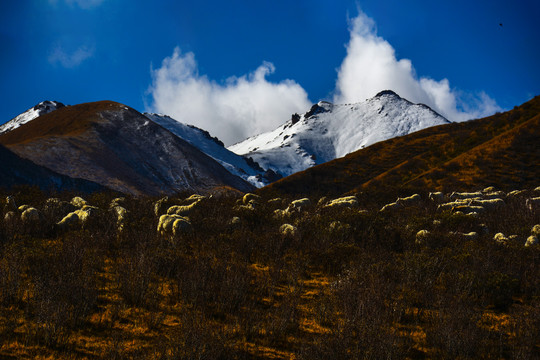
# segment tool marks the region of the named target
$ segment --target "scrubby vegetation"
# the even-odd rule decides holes
[[[216,359],[279,358],[314,359],[459,359],[478,358],[531,359],[540,357],[540,245],[523,247],[533,225],[540,224],[540,211],[527,208],[524,197],[509,198],[501,209],[476,215],[455,214],[440,210],[423,194],[420,202],[391,212],[379,212],[390,195],[375,193],[357,194],[358,203],[351,207],[323,206],[329,202],[311,198],[311,206],[298,211],[274,213],[275,209],[285,210],[293,199],[250,198],[244,202],[232,193],[201,200],[189,212],[190,231],[159,235],[155,203],[159,199],[127,198],[119,204],[127,210],[121,228],[110,203],[118,194],[96,194],[84,197],[88,204],[99,208],[84,224],[67,229],[54,225],[61,220],[45,212],[47,196],[34,188],[19,188],[2,195],[2,218],[0,222],[0,358],[99,358]],[[40,220],[29,223],[20,220],[20,214],[4,222],[4,216],[10,210],[3,200],[13,194],[17,205],[29,204],[41,212]],[[183,205],[190,194],[181,194],[161,202],[167,206]],[[501,244],[492,239],[501,231],[509,240]],[[296,228],[295,232],[279,232],[285,222]],[[415,237],[421,229],[430,233],[419,243]],[[78,194],[56,194],[64,202]],[[474,239],[454,235],[477,232]]]

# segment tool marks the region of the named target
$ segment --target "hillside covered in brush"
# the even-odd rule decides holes
[[[538,186],[540,175],[540,97],[536,97],[528,102],[505,113],[499,113],[486,118],[460,123],[455,123],[428,128],[412,134],[380,142],[336,160],[297,173],[265,187],[261,192],[274,192],[301,195],[328,194],[341,194],[349,192],[359,192],[371,189],[388,189],[397,192],[443,190],[460,190],[485,187],[490,185],[509,190],[517,188]]]

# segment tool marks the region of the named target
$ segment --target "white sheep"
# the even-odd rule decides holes
[[[21,220],[25,223],[34,223],[39,222],[41,218],[41,214],[40,213],[37,209],[32,207],[28,207],[22,212],[21,216]]]
[[[125,204],[126,198],[124,197],[120,197],[112,200],[109,206],[110,209],[112,209],[117,206],[121,206]]]
[[[17,215],[16,214],[14,211],[9,211],[5,213],[4,218],[4,222],[10,224],[14,223]]]
[[[169,215],[174,214],[182,216],[186,216],[190,215],[190,214],[200,201],[201,200],[198,200],[189,205],[175,205],[168,208],[167,213]]]
[[[457,206],[453,207],[453,212],[457,213],[458,212],[465,214],[477,214],[485,212],[485,208],[481,206],[463,205],[459,205],[461,206]]]
[[[291,214],[285,210],[279,209],[275,209],[273,213],[273,218],[277,220],[279,220],[284,219],[290,216]]]
[[[186,217],[181,216],[174,214],[166,214],[160,216],[158,224],[157,231],[161,236],[177,236],[183,233],[190,232],[192,229],[190,220]]]
[[[332,200],[325,205],[323,206],[326,208],[354,208],[359,206],[358,200],[356,196],[346,196],[348,197],[343,197]]]
[[[206,196],[201,195],[197,194],[193,194],[187,198],[183,201],[188,202],[198,201],[206,199]]]
[[[241,224],[241,220],[240,218],[235,216],[236,217],[234,217],[230,220],[230,224],[236,226],[237,226]]]
[[[532,235],[528,237],[524,245],[526,247],[535,246],[533,245],[538,245],[539,243],[538,237],[534,235]]]
[[[493,198],[495,199],[475,200],[471,200],[470,205],[475,206],[480,206],[486,209],[487,210],[496,210],[501,208],[505,206],[505,201],[499,198]]]
[[[25,205],[27,204],[23,205],[22,205],[17,208],[17,210],[21,213],[22,213],[26,210],[32,207],[29,205]]]
[[[417,205],[421,200],[421,196],[419,194],[415,194],[408,197],[400,198],[399,197],[396,201],[396,203],[400,204],[406,207],[411,206]]]
[[[61,201],[60,199],[56,198],[47,199],[43,209],[44,213],[53,218],[61,218],[69,213],[74,211],[78,208],[69,202],[65,201]]]
[[[286,223],[281,225],[279,231],[284,237],[297,237],[298,235],[298,230],[295,226]]]
[[[259,201],[261,197],[258,195],[251,193],[247,193],[243,196],[242,201],[243,205],[247,205],[254,202],[258,202]]]
[[[474,232],[465,233],[459,232],[452,232],[451,235],[460,239],[465,240],[473,241],[477,240],[479,236],[478,233]]]
[[[384,205],[380,210],[380,212],[384,212],[398,210],[403,208],[403,205],[399,203],[395,202]]]
[[[169,202],[169,197],[165,197],[159,200],[154,203],[154,213],[156,217],[161,215],[161,214],[165,213]]]
[[[63,229],[61,230],[66,230],[74,227],[80,223],[79,215],[75,212],[71,212],[64,217],[56,224],[58,228]]]
[[[308,208],[311,207],[312,204],[309,198],[303,198],[296,200],[292,201],[286,210],[286,211],[290,213],[295,212],[302,212]]]
[[[533,226],[531,230],[531,235],[533,235],[539,237],[540,237],[540,224],[537,224]]]
[[[84,206],[88,204],[87,201],[80,197],[75,197],[71,199],[71,204],[78,208],[82,208]]]
[[[523,196],[527,194],[527,191],[525,190],[512,190],[514,191],[510,191],[507,195],[508,198],[514,198]]]
[[[531,211],[533,211],[540,208],[540,197],[535,197],[537,198],[530,198],[526,200],[526,207]]]
[[[466,199],[459,199],[452,202],[442,204],[438,205],[437,210],[440,211],[451,210],[456,207],[459,206],[469,205],[470,200]]]
[[[498,233],[494,235],[493,240],[495,240],[498,244],[505,245],[508,243],[509,239],[502,233]]]
[[[4,207],[4,211],[16,211],[18,207],[17,207],[14,196],[10,195],[6,197],[6,203]]]
[[[431,201],[435,203],[439,204],[445,201],[445,197],[444,193],[440,192],[430,192],[428,196]]]
[[[487,193],[492,193],[496,191],[496,188],[492,186],[488,187],[487,187],[482,190],[482,192],[486,194]]]
[[[124,207],[120,206],[116,205],[118,206],[114,206],[111,210],[116,214],[117,220],[117,225],[118,231],[123,231],[128,214],[128,212]]]
[[[419,245],[423,245],[428,241],[429,241],[431,237],[431,233],[427,230],[421,230],[417,232],[415,239],[415,244]]]
[[[454,192],[448,197],[453,200],[458,199],[467,199],[478,198],[482,198],[483,194],[482,192],[464,193],[456,192]]]

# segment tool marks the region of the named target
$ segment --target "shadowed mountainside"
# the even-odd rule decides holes
[[[53,112],[41,116],[11,131],[0,136],[0,142],[18,155],[61,174],[93,181],[114,190],[135,195],[156,195],[164,193],[169,194],[184,190],[204,192],[218,186],[228,186],[244,191],[252,190],[252,186],[238,177],[231,174],[214,160],[186,142],[133,109],[121,104],[109,101],[100,101],[61,108]]]
[[[476,188],[491,185],[504,189],[535,187],[539,185],[540,180],[540,98],[538,96],[528,102],[505,113],[500,113],[482,119],[433,127],[415,133],[381,142],[338,159],[292,175],[262,189],[262,193],[278,192],[299,195],[334,195],[371,189],[386,190],[392,193],[405,193],[410,191],[461,190]]]
[[[9,189],[17,185],[30,185],[37,186],[44,191],[60,191],[60,190],[85,192],[104,191],[105,188],[96,183],[81,179],[76,179],[61,175],[41,166],[37,165],[30,161],[22,158],[9,150],[0,144],[0,187]]]

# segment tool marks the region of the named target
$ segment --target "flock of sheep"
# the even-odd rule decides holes
[[[98,214],[108,211],[116,220],[117,229],[120,233],[124,229],[129,212],[124,206],[126,198],[117,198],[111,201],[106,210],[91,205],[80,197],[75,197],[67,202],[53,197],[47,200],[41,210],[29,205],[17,205],[14,196],[8,196],[5,201],[4,212],[4,222],[9,223],[20,220],[23,224],[34,224],[43,220],[44,214],[55,219],[55,228],[60,231],[82,228]],[[439,212],[448,211],[454,214],[473,216],[494,211],[506,206],[507,200],[524,201],[527,208],[531,211],[537,211],[540,207],[540,187],[533,190],[517,190],[506,193],[489,187],[484,190],[470,193],[456,192],[449,194],[438,192],[428,193],[429,201],[436,205]],[[212,197],[195,194],[182,200],[164,197],[153,204],[153,211],[157,221],[157,235],[171,239],[176,239],[193,232],[190,214],[201,203]],[[282,223],[278,231],[285,237],[296,237],[299,233],[292,219],[300,214],[323,209],[347,209],[366,214],[368,210],[361,210],[357,196],[348,196],[334,199],[321,198],[315,205],[308,197],[288,202],[280,198],[268,200],[266,204],[274,208],[273,217]],[[256,194],[248,193],[239,199],[233,209],[230,224],[234,226],[242,223],[242,215],[255,211],[263,205],[263,199]],[[415,194],[408,197],[398,198],[395,202],[385,205],[378,211],[382,214],[390,214],[407,208],[421,205],[423,200],[421,195]],[[523,246],[539,245],[540,225],[534,225]],[[419,230],[416,235],[416,244],[425,244],[432,235],[429,230]],[[454,232],[449,235],[457,238],[475,240],[479,235],[475,232],[466,233]],[[516,239],[516,235],[506,236],[500,232],[493,237],[496,242],[504,244]],[[337,221],[329,225],[330,229],[346,226]]]

